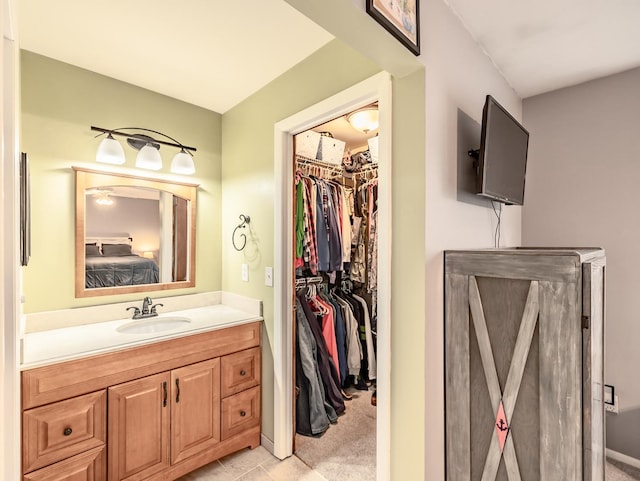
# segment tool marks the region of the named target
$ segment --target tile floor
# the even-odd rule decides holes
[[[299,458],[292,456],[282,461],[273,457],[264,447],[260,446],[254,450],[246,449],[223,458],[182,477],[177,481],[327,481],[324,477],[303,463]]]

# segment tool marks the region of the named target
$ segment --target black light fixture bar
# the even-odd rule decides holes
[[[113,135],[117,135],[136,140],[141,140],[139,136],[135,134],[125,132],[121,132],[121,130],[137,130],[149,132],[163,136],[173,141],[174,142],[169,142],[153,138],[153,142],[164,145],[178,148],[194,152],[198,150],[195,147],[187,146],[180,143],[176,140],[169,136],[160,132],[151,129],[132,127],[113,129],[107,129],[95,126],[91,126],[91,130]]]

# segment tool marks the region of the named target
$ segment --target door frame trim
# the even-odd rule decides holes
[[[381,72],[279,122],[274,125],[274,163],[275,203],[274,216],[275,232],[274,263],[279,274],[275,278],[274,289],[274,456],[283,459],[293,454],[293,339],[291,302],[293,298],[293,235],[291,227],[293,223],[293,173],[290,165],[293,158],[293,136],[301,132],[375,101],[379,103],[379,148],[378,225],[384,227],[378,229],[378,281],[377,382],[377,481],[390,480],[391,432],[391,398],[390,393],[391,371],[391,311],[390,307],[391,287],[391,144],[392,134],[391,75],[386,72]]]

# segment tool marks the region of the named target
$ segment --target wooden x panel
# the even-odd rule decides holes
[[[504,393],[501,392],[482,304],[475,277],[471,276],[469,283],[469,302],[485,375],[493,409],[496,413],[502,400],[507,421],[512,418],[526,362],[534,333],[539,311],[538,298],[538,281],[532,281],[530,285],[526,303],[505,387]],[[502,454],[497,439],[497,435],[494,430],[495,441],[491,443],[483,471],[482,481],[495,481],[500,460],[503,453],[509,481],[521,481],[517,458],[513,444],[512,436],[507,437],[506,444]]]

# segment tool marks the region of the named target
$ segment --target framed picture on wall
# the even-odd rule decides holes
[[[366,0],[366,11],[370,15],[412,52],[416,55],[420,55],[420,35],[419,12],[419,0]]]

